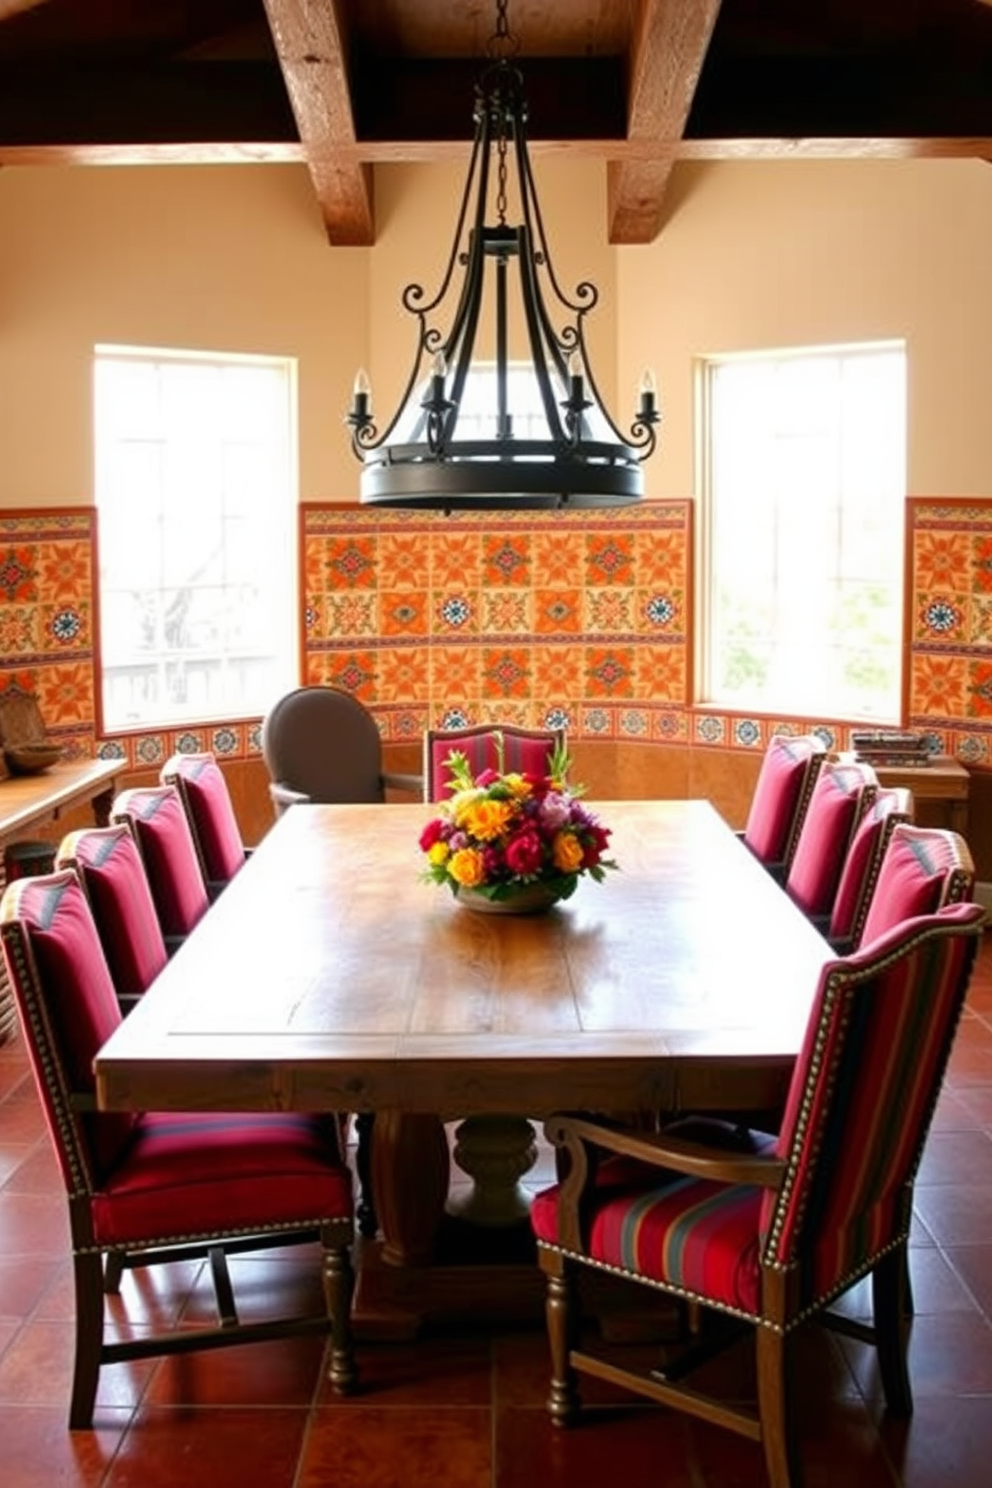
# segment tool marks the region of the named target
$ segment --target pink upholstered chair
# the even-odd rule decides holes
[[[367,708],[351,694],[326,686],[301,686],[277,700],[262,722],[261,750],[270,776],[270,793],[277,816],[294,803],[372,803],[385,801],[387,789],[421,797],[424,784],[420,776],[383,770],[382,743],[376,721]]]
[[[830,1324],[830,1304],[865,1275],[873,1281],[873,1327],[838,1319],[838,1327],[876,1345],[886,1405],[897,1415],[913,1410],[907,1364],[906,1261],[914,1179],[950,1052],[984,920],[980,906],[965,904],[903,923],[860,953],[827,964],[814,991],[805,1039],[796,1063],[780,1131],[757,1150],[735,1153],[670,1133],[651,1135],[569,1115],[550,1117],[545,1133],[560,1150],[562,1182],[535,1197],[531,1217],[548,1283],[547,1316],[552,1362],[549,1410],[559,1425],[578,1411],[577,1374],[589,1373],[762,1442],[771,1488],[799,1488],[800,1466],[789,1406],[789,1349],[797,1330],[814,1317]],[[700,1310],[704,1327],[682,1358],[658,1357],[646,1368],[623,1364],[580,1336],[576,1276],[587,1265],[674,1295]],[[757,1409],[680,1382],[719,1340],[721,1317],[738,1337],[741,1323],[752,1325],[757,1353]]]
[[[786,892],[810,919],[826,928],[846,854],[859,821],[874,799],[879,784],[872,766],[860,763],[840,764],[827,761],[820,769],[812,791],[785,880]]]
[[[179,753],[170,757],[160,772],[160,783],[176,787],[188,819],[201,869],[211,899],[215,898],[244,863],[248,853],[240,831],[225,777],[213,753]]]
[[[880,867],[895,825],[913,822],[914,805],[911,791],[906,787],[880,788],[857,826],[845,857],[835,895],[826,932],[832,946],[840,954],[845,954],[858,945]]]
[[[340,1391],[350,1390],[356,1379],[350,1330],[352,1213],[352,1181],[340,1154],[335,1121],[290,1113],[236,1114],[107,1113],[96,1110],[93,1058],[121,1021],[121,1012],[88,903],[75,872],[65,871],[11,883],[0,904],[0,935],[37,1086],[68,1197],[75,1286],[76,1346],[69,1423],[73,1430],[90,1426],[102,1364],[314,1332],[332,1332],[331,1380]],[[105,1339],[104,1292],[117,1292],[123,1269],[209,1255],[222,1326],[186,1329]],[[326,1310],[317,1315],[239,1322],[224,1253],[308,1241],[320,1237]]]
[[[424,737],[424,799],[429,802],[448,799],[450,776],[446,761],[450,752],[457,751],[465,755],[475,776],[487,768],[499,769],[501,738],[503,768],[507,771],[547,776],[550,756],[563,744],[564,736],[561,730],[533,730],[515,726],[487,724],[446,730],[426,730]]]
[[[209,897],[188,820],[177,790],[170,785],[129,788],[115,798],[111,811],[111,822],[129,824],[141,854],[166,946],[171,954],[192,930],[209,907]]]
[[[775,877],[783,882],[790,866],[813,788],[827,752],[825,742],[817,735],[790,736],[776,735],[771,739],[763,758],[742,836],[744,843]]]
[[[918,915],[934,913],[945,905],[972,899],[976,870],[968,846],[961,836],[949,829],[900,823],[893,828],[871,895],[858,945],[866,946],[889,931],[894,925]]]
[[[123,823],[104,828],[94,827],[81,829],[67,835],[59,846],[55,862],[56,869],[72,869],[81,880],[97,929],[122,1011],[128,1011],[143,994],[169,958],[143,864],[129,824]]]

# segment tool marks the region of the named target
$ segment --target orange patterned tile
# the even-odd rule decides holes
[[[37,546],[31,544],[0,546],[0,596],[9,603],[34,604],[38,598]]]
[[[46,667],[40,671],[37,694],[42,714],[45,719],[62,724],[80,723],[92,720],[94,716],[93,667],[81,661],[77,664]]]
[[[533,676],[536,695],[547,703],[559,703],[564,700],[569,700],[573,703],[582,695],[584,681],[580,648],[570,644],[557,645],[535,645],[533,652]]]
[[[910,693],[910,710],[915,716],[930,713],[940,716],[961,717],[965,711],[967,682],[967,666],[963,659],[952,655],[930,655],[918,656],[913,669]]]
[[[915,548],[915,565],[916,583],[928,589],[957,592],[967,591],[971,584],[971,544],[967,533],[962,531],[922,531],[917,534]]]
[[[442,529],[421,535],[421,541],[428,547],[431,584],[440,589],[477,586],[482,581],[483,567],[483,538],[479,530]]]
[[[531,582],[531,561],[528,535],[520,532],[502,534],[486,534],[483,539],[484,566],[483,571],[483,583],[488,585],[525,586]]]
[[[533,631],[534,595],[528,590],[507,590],[496,588],[483,589],[481,596],[481,629],[484,634],[513,634],[517,636],[527,635]]]
[[[974,661],[969,665],[968,678],[968,702],[966,711],[969,717],[992,719],[992,660],[988,661]]]
[[[604,698],[620,699],[633,697],[634,647],[627,645],[589,646],[585,648],[585,662],[586,692],[589,699]]]
[[[583,626],[583,594],[579,588],[548,588],[535,589],[533,598],[534,632],[536,636],[565,635],[575,636],[581,633]]]
[[[38,548],[39,597],[54,603],[76,602],[90,593],[92,582],[91,552],[88,544],[80,541],[51,542],[43,541]]]
[[[564,531],[559,527],[554,530],[536,532],[531,539],[532,572],[535,589],[550,588],[570,588],[582,579],[585,547],[583,535],[576,531]]]
[[[384,642],[391,638],[404,636],[415,637],[426,637],[429,633],[428,604],[426,595],[422,592],[404,591],[388,591],[380,594],[378,607],[380,636]]]
[[[402,533],[383,533],[378,537],[377,556],[377,581],[381,590],[411,590],[422,593],[428,589],[430,582],[430,549],[423,533],[413,530]]]
[[[378,699],[384,703],[415,703],[427,695],[429,690],[429,671],[426,654],[422,647],[383,648],[378,658]]]
[[[965,633],[965,610],[960,597],[943,590],[923,590],[917,594],[913,619],[913,632],[915,640],[923,640],[930,644],[961,644]]]
[[[483,648],[482,669],[486,696],[505,700],[514,699],[528,699],[531,695],[531,650],[527,645],[508,646]]]
[[[631,583],[634,561],[634,541],[632,533],[608,530],[604,532],[588,534],[586,542],[585,567],[585,581],[587,585],[602,585],[617,586]]]
[[[333,584],[349,588],[369,588],[374,586],[376,581],[376,541],[374,535],[361,535],[352,533],[345,537],[329,539],[326,545],[324,565],[328,588]]]
[[[640,698],[673,703],[683,703],[688,701],[686,694],[686,647],[677,644],[669,646],[646,646],[635,651],[634,668],[634,694]]]
[[[40,617],[37,607],[29,604],[0,604],[0,654],[10,661],[19,656],[32,655],[41,649],[38,632]]]
[[[482,691],[482,657],[479,649],[469,646],[442,645],[438,644],[430,648],[429,663],[431,695],[434,699],[443,698],[478,698]]]
[[[634,591],[628,588],[611,587],[600,589],[590,588],[585,591],[583,609],[583,628],[589,635],[603,635],[630,634],[635,628]]]

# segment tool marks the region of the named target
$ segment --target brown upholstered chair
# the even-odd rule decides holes
[[[784,882],[795,851],[803,821],[816,780],[827,753],[824,741],[817,735],[788,736],[775,734],[766,749],[741,837],[748,848],[780,882]]]
[[[168,953],[141,857],[128,822],[104,827],[83,828],[67,835],[60,844],[54,864],[57,870],[72,869],[78,875],[90,906],[122,1011],[131,1010],[166,963]]]
[[[898,823],[913,823],[914,805],[911,791],[907,787],[880,788],[857,826],[846,854],[837,887],[826,933],[834,950],[845,955],[858,945],[879,870],[893,830]]]
[[[93,918],[77,875],[69,870],[10,884],[0,904],[0,936],[38,1091],[68,1197],[75,1286],[76,1346],[69,1423],[73,1430],[90,1426],[102,1364],[309,1333],[332,1333],[330,1378],[344,1392],[356,1382],[350,1327],[353,1222],[352,1178],[341,1154],[334,1120],[295,1114],[110,1113],[97,1111],[92,1067],[95,1055],[120,1023],[121,1013]],[[217,1326],[105,1339],[103,1294],[117,1292],[124,1268],[208,1256],[221,1320]],[[311,1241],[320,1238],[326,1310],[317,1315],[239,1322],[226,1257],[229,1252]]]
[[[214,899],[244,863],[249,852],[242,838],[225,777],[212,752],[174,754],[160,771],[160,783],[173,786],[178,792],[187,816],[200,865],[210,898]]]
[[[818,981],[779,1133],[741,1153],[667,1132],[656,1136],[570,1115],[552,1116],[545,1133],[560,1150],[562,1182],[536,1196],[530,1214],[548,1284],[547,1317],[552,1363],[549,1409],[556,1424],[565,1424],[578,1411],[577,1375],[588,1373],[762,1443],[771,1488],[798,1488],[802,1470],[789,1407],[789,1349],[799,1328],[815,1317],[876,1346],[886,1406],[897,1415],[912,1412],[912,1396],[907,1364],[906,1262],[914,1180],[945,1071],[984,920],[980,906],[960,903],[899,925],[861,952],[826,964]],[[670,1294],[701,1311],[704,1327],[678,1354],[664,1350],[645,1367],[582,1337],[577,1299],[577,1277],[587,1267]],[[757,1409],[682,1381],[729,1337],[745,1329],[754,1335],[757,1359]],[[832,1316],[830,1304],[866,1275],[872,1282],[874,1326]]]
[[[360,803],[385,801],[387,788],[422,796],[423,783],[420,775],[384,772],[381,737],[374,718],[358,699],[340,690],[322,686],[304,686],[280,698],[263,720],[261,742],[263,756],[270,775],[270,791],[277,816],[294,803]]]
[[[170,954],[178,947],[207,911],[210,900],[187,817],[177,790],[169,785],[128,788],[117,795],[110,810],[113,824],[127,823],[133,832],[143,862],[165,942]]]
[[[486,724],[445,730],[426,730],[424,737],[424,799],[431,803],[449,798],[448,784],[451,778],[446,763],[449,752],[458,751],[467,757],[473,776],[488,768],[499,769],[501,756],[505,771],[546,775],[549,767],[549,757],[563,745],[564,735],[561,730],[535,730],[509,725]]]

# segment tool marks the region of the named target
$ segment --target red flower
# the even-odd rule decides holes
[[[442,837],[444,830],[444,824],[439,818],[432,818],[424,827],[420,835],[419,844],[422,851],[427,852]]]
[[[607,848],[610,836],[610,830],[603,827],[596,823],[591,823],[583,837],[583,847],[582,868],[586,869],[596,866]]]
[[[521,876],[533,874],[540,868],[542,857],[542,843],[537,833],[530,829],[525,829],[509,841],[506,846],[505,855],[507,866],[512,873]]]
[[[499,772],[492,768],[486,768],[480,772],[476,778],[476,785],[482,788],[487,788],[501,779]]]

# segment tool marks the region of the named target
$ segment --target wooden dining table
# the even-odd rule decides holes
[[[446,888],[423,882],[418,837],[430,809],[422,805],[299,805],[284,814],[96,1058],[98,1100],[107,1109],[270,1110],[375,1113],[371,1176],[382,1237],[364,1249],[359,1291],[373,1310],[385,1289],[418,1319],[443,1297],[462,1307],[483,1296],[500,1307],[491,1234],[484,1264],[475,1273],[444,1257],[450,1146],[444,1123],[484,1117],[534,1122],[563,1107],[610,1112],[769,1111],[782,1101],[828,946],[708,802],[647,800],[603,803],[597,810],[618,866],[601,884],[583,877],[574,895],[545,913],[527,916],[482,915],[462,905]]]

